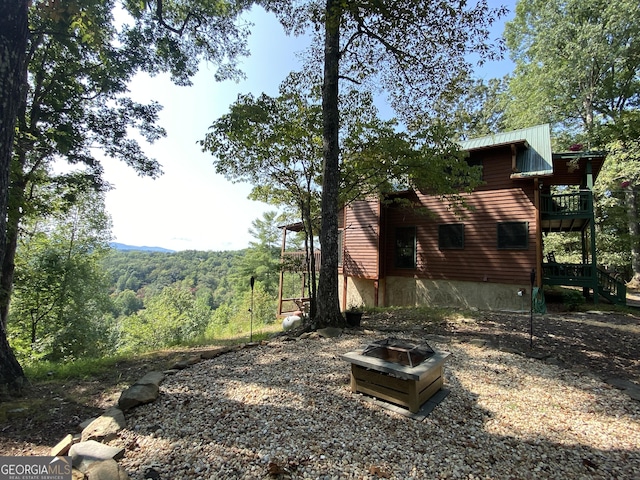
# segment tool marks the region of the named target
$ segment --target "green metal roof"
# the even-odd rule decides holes
[[[519,171],[518,175],[523,177],[530,176],[549,175],[553,173],[550,127],[548,123],[527,128],[481,137],[460,142],[461,148],[468,151],[480,150],[505,145],[516,145],[516,166]]]

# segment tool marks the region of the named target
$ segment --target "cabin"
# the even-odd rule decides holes
[[[603,152],[575,151],[553,154],[549,124],[472,139],[461,143],[471,164],[481,166],[483,183],[471,193],[462,195],[469,209],[457,211],[445,200],[412,189],[394,194],[422,208],[408,208],[405,202],[391,202],[374,199],[354,202],[343,209],[339,219],[340,263],[338,268],[341,307],[345,310],[354,305],[379,306],[416,306],[421,305],[506,310],[527,310],[540,299],[543,285],[563,285],[577,288],[597,302],[603,298],[614,303],[625,304],[626,287],[598,267],[592,188],[606,158]],[[553,252],[544,251],[544,239],[549,232],[578,232],[581,239],[582,261],[576,264],[558,263]]]
[[[483,309],[528,310],[532,299],[543,285],[560,285],[577,287],[597,301],[602,298],[624,305],[626,294],[624,286],[598,267],[592,188],[605,159],[604,153],[583,151],[552,153],[549,124],[463,141],[461,147],[469,153],[469,163],[481,166],[483,184],[464,197],[469,208],[461,213],[451,208],[447,201],[413,190],[397,194],[424,208],[413,209],[377,200],[360,201],[346,207],[341,218],[342,261],[339,270],[342,308],[360,304],[375,306],[413,306],[418,305],[475,307]],[[557,264],[553,252],[544,252],[544,237],[550,232],[579,232],[582,240],[582,262],[578,264]]]

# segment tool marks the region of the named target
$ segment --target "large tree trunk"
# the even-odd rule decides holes
[[[338,82],[340,18],[341,16],[339,0],[327,0],[325,24],[324,75],[322,95],[323,125],[323,160],[322,213],[320,239],[322,254],[318,290],[317,314],[314,322],[318,327],[333,326],[345,326],[345,320],[340,312],[338,292],[338,209],[339,187],[339,144],[338,139],[339,125]]]
[[[9,177],[14,141],[16,118],[26,83],[26,54],[28,30],[28,0],[0,0],[0,265],[4,257],[6,242],[6,219]],[[9,345],[5,326],[0,321],[0,388],[12,390],[19,388],[25,379],[24,373]]]
[[[638,214],[638,201],[636,188],[633,182],[624,188],[626,209],[627,213],[628,229],[631,241],[631,264],[633,276],[629,284],[630,287],[636,288],[640,287],[640,228]]]
[[[7,218],[6,233],[4,257],[1,265],[0,276],[0,320],[6,328],[9,313],[10,301],[13,288],[15,269],[15,260],[19,235],[19,226],[22,220],[23,213],[22,206],[26,203],[25,194],[27,182],[22,169],[25,163],[26,152],[22,151],[15,155],[20,166],[14,164],[14,174],[11,179],[11,186],[9,190],[9,203],[7,211]],[[21,173],[15,173],[17,169]]]

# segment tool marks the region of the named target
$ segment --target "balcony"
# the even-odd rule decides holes
[[[579,192],[563,194],[541,194],[540,198],[541,224],[542,230],[546,232],[557,232],[580,231],[584,230],[593,219],[593,196],[591,190],[580,190]]]

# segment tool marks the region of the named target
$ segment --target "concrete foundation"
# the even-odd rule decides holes
[[[484,282],[472,282],[433,280],[405,277],[388,277],[379,282],[378,293],[378,306],[420,306],[474,308],[489,310],[530,311],[531,289],[529,285],[509,285]],[[362,304],[369,306],[374,306],[375,285],[373,280],[360,279],[348,277],[347,282],[347,306]],[[522,295],[517,294],[522,291]]]

